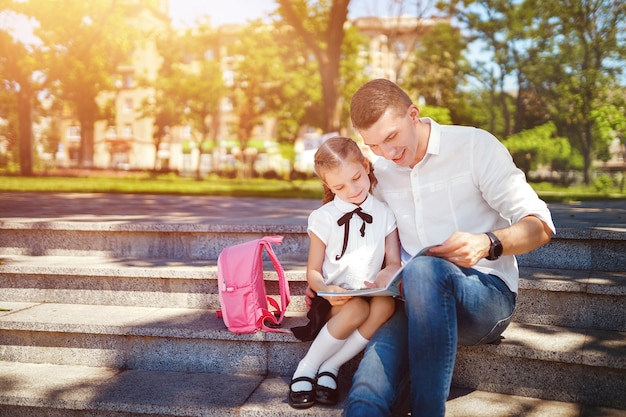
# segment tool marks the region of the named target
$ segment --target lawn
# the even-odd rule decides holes
[[[173,174],[129,173],[125,172],[113,173],[109,172],[98,175],[93,172],[84,175],[60,176],[36,176],[32,177],[12,176],[0,176],[0,191],[41,192],[125,193],[191,195],[240,196],[286,198],[322,198],[322,185],[317,179],[288,181],[276,179],[265,179],[259,178],[245,179],[231,179],[214,176],[209,176],[201,180],[190,177],[183,177]]]
[[[0,176],[0,192],[12,191],[29,192],[71,192],[159,194],[237,196],[286,198],[305,198],[322,199],[322,187],[318,179],[288,181],[284,180],[255,178],[249,179],[230,179],[211,175],[201,180],[188,177],[182,177],[175,174],[155,174],[147,172],[111,172],[85,171],[66,176],[52,176],[44,175],[29,177],[10,175]],[[550,202],[619,199],[626,199],[626,194],[617,187],[612,187],[600,192],[592,186],[581,185],[566,187],[543,182],[531,184],[544,200]]]

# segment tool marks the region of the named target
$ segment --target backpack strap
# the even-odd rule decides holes
[[[290,302],[290,293],[288,283],[285,276],[283,268],[273,250],[272,244],[282,244],[283,236],[264,236],[259,242],[261,246],[265,249],[277,273],[278,277],[280,297],[280,305],[271,297],[267,297],[268,304],[274,308],[276,315],[268,310],[263,309],[260,319],[259,327],[268,332],[275,332],[292,333],[288,330],[276,329],[282,323],[287,308]],[[265,322],[270,322],[269,327]]]

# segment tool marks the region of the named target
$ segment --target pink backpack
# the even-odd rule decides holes
[[[283,269],[272,248],[271,244],[282,244],[283,236],[267,236],[249,242],[224,248],[218,258],[218,286],[221,308],[221,315],[227,328],[233,333],[251,333],[260,329],[273,332],[288,332],[290,331],[275,328],[281,325],[285,312],[290,301],[290,294],[288,285]],[[281,306],[272,297],[267,297],[263,271],[262,256],[264,247],[278,275]],[[268,303],[274,308],[274,312],[269,312]]]

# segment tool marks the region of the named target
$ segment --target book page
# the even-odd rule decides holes
[[[430,248],[437,245],[433,245],[424,248],[415,255],[396,272],[385,287],[375,288],[368,288],[340,291],[342,292],[324,291],[317,292],[317,295],[322,297],[343,296],[389,296],[396,297],[401,295],[401,285],[402,271],[405,265],[407,264],[416,257],[426,255]]]

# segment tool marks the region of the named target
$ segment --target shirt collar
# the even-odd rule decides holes
[[[338,209],[344,213],[350,212],[354,210],[358,207],[361,207],[364,212],[371,213],[373,205],[372,195],[368,193],[368,194],[364,202],[359,206],[355,204],[342,200],[335,195],[334,203]]]
[[[439,154],[440,149],[441,137],[441,129],[439,124],[430,118],[424,117],[426,118],[420,118],[420,121],[424,123],[430,124],[430,132],[426,154]]]

